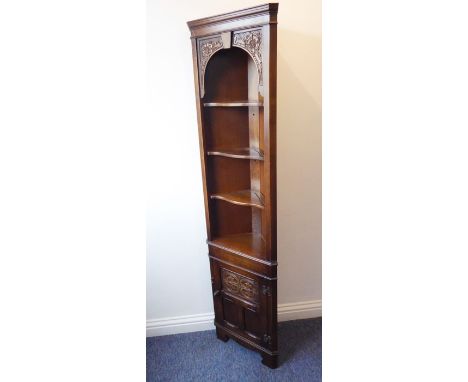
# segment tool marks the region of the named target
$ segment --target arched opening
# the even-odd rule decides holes
[[[254,241],[257,248],[262,246],[263,229],[265,229],[263,211],[263,185],[261,181],[263,172],[263,108],[259,95],[259,78],[257,66],[248,52],[236,47],[227,49],[221,49],[212,55],[207,64],[204,80],[203,115],[204,139],[208,154],[207,167],[207,187],[210,198],[210,210],[211,232],[215,238],[233,235],[241,235],[239,240]],[[258,250],[257,255],[263,256],[266,252]]]
[[[204,98],[205,102],[232,102],[249,100],[252,101],[258,101],[258,71],[256,65],[248,53],[240,48],[233,47],[229,49],[222,49],[216,52],[209,60],[205,72],[204,84],[205,88],[205,94]]]

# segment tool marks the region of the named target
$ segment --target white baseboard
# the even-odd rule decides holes
[[[211,313],[182,316],[159,319],[147,320],[146,325],[146,336],[149,337],[166,335],[183,333],[210,330],[215,328],[213,323],[214,319],[214,313],[210,312]],[[301,319],[320,317],[322,314],[321,300],[312,300],[310,301],[281,304],[278,305],[278,320],[279,322]]]
[[[281,304],[278,305],[278,321],[280,322],[301,319],[313,318],[317,317],[321,317],[322,313],[322,304],[321,300],[312,300],[310,301]]]
[[[161,319],[147,320],[146,323],[146,336],[149,337],[166,335],[183,333],[207,330],[212,330],[215,328],[213,323],[214,319],[214,313],[210,313],[191,315],[166,318]]]

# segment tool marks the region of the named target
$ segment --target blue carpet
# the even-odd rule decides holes
[[[298,381],[305,381],[310,382],[321,381],[321,318],[299,320],[280,323],[278,332],[279,338],[279,367],[273,370],[261,364],[261,354],[244,348],[232,339],[225,343],[217,339],[214,331],[207,331],[147,338],[146,342],[147,354],[147,382],[162,381],[207,381],[285,381],[289,382]]]

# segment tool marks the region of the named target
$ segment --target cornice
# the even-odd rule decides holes
[[[278,3],[266,3],[258,6],[247,8],[240,10],[217,15],[194,20],[186,22],[191,31],[192,30],[210,25],[233,21],[257,16],[268,15],[271,17],[271,23],[276,23],[276,17],[278,9]]]

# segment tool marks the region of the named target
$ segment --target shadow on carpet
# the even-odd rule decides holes
[[[162,381],[178,381],[182,382],[193,381],[283,381],[291,382],[296,381],[316,382],[321,380],[321,318],[299,320],[279,323],[279,367],[273,370],[261,364],[261,357],[259,353],[246,349],[230,338],[226,344],[217,339],[214,330],[174,335],[146,338],[147,359],[146,363],[147,373],[147,382]]]

